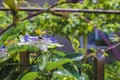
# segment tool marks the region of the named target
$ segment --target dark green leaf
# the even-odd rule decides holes
[[[72,61],[71,59],[63,59],[61,60],[60,60],[52,62],[48,62],[48,64],[47,64],[45,69],[48,71],[52,71],[51,70],[61,67],[64,63],[65,64],[69,62],[73,62]]]

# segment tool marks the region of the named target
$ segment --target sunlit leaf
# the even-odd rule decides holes
[[[26,74],[26,75],[21,78],[21,80],[35,80],[39,77],[39,73],[37,72],[30,72]]]
[[[15,5],[15,0],[4,0],[5,4],[10,8],[13,15],[14,16],[16,16],[18,12],[18,9],[16,3]]]
[[[70,41],[72,42],[72,46],[76,53],[77,51],[78,53],[78,49],[80,45],[80,44],[79,40],[70,36],[69,37]]]

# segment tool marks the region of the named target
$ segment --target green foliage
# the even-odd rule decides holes
[[[120,37],[118,35],[114,35],[113,39],[112,37],[111,40],[113,42],[119,42],[120,41]]]
[[[11,21],[12,17],[11,15],[7,15],[7,12],[0,11],[0,20],[1,18],[0,25],[0,29],[5,29],[9,24],[9,23],[13,22]]]
[[[44,71],[45,68],[49,60],[50,55],[48,54],[39,58],[41,58],[41,61],[39,65],[39,69],[42,71]]]
[[[110,64],[106,64],[105,71],[105,80],[119,80],[120,78],[120,72],[119,74],[120,70],[120,67],[119,69],[120,63],[119,61],[116,61]]]
[[[13,46],[8,48],[8,53],[10,54],[22,51],[39,51],[39,49],[33,46]]]
[[[15,3],[15,0],[5,0],[5,4],[10,8],[13,15],[14,16],[16,16],[18,12],[18,9]]]
[[[22,32],[23,34],[25,30],[27,25],[25,25],[29,22],[28,21],[24,21],[24,22],[18,24],[14,27],[11,28],[4,33],[5,34],[0,35],[2,37],[2,41],[0,42],[5,42],[5,41],[13,39],[20,35]]]
[[[50,71],[59,67],[62,67],[60,66],[66,63],[73,61],[69,59],[63,59],[61,60],[60,60],[52,62],[48,62],[48,63],[45,69],[49,71]]]
[[[53,78],[51,79],[56,80],[64,80],[64,78],[69,78],[75,80],[76,80],[70,72],[66,69],[62,69],[55,71],[53,74]]]
[[[39,75],[39,72],[31,72],[27,73],[24,77],[23,76],[21,80],[35,80],[39,77],[38,73]]]
[[[20,74],[19,70],[19,66],[18,65],[14,65],[15,61],[16,62],[18,61],[13,58],[15,58],[15,54],[13,57],[9,58],[8,59],[8,60],[3,61],[5,62],[0,62],[0,71],[1,75],[0,73],[0,79],[3,80],[15,80],[18,76]]]
[[[73,37],[69,36],[70,41],[72,42],[72,46],[76,53],[77,51],[78,53],[79,45],[80,47],[79,39],[71,38]]]
[[[63,57],[65,58],[72,59],[74,61],[79,61],[83,59],[83,55],[80,53],[71,53],[73,54],[69,53],[65,53],[67,54]]]
[[[79,60],[75,60],[78,56],[81,57],[82,55],[80,53],[76,54],[67,54],[67,55],[64,53],[66,56],[61,56],[61,58],[59,54],[55,54],[56,52],[58,53],[62,53],[59,51],[55,51],[54,53],[49,52],[43,54],[38,57],[35,62],[38,64],[31,66],[31,68],[20,77],[19,78],[24,80],[25,79],[31,75],[36,75],[32,78],[40,80],[42,79],[43,80],[49,79],[50,80],[52,79],[53,80],[59,79],[57,80],[62,80],[66,79],[75,80],[80,79],[81,76],[80,75],[78,72],[78,67],[80,67],[76,65],[77,63],[78,65],[80,60],[78,61]],[[68,66],[74,69],[70,70],[72,69],[68,68],[65,67],[69,67]],[[53,52],[55,50],[51,51]],[[72,65],[73,63],[74,65],[74,66]],[[75,61],[74,63],[72,62]],[[76,64],[74,64],[75,62]]]
[[[38,16],[33,18],[29,19],[30,21],[26,20],[21,22],[22,21],[18,21],[30,15],[29,14],[24,12],[19,12],[19,8],[21,4],[26,1],[20,0],[5,0],[4,5],[10,8],[12,15],[7,12],[0,12],[0,28],[5,29],[9,27],[7,27],[10,23],[14,23],[11,28],[7,30],[1,35],[0,36],[0,46],[4,45],[8,48],[7,52],[9,56],[5,56],[5,57],[0,56],[0,63],[4,66],[0,66],[0,74],[1,72],[0,78],[3,80],[15,80],[18,76],[23,80],[27,80],[25,79],[32,80],[36,80],[34,79],[43,80],[78,80],[82,79],[86,80],[93,79],[93,68],[90,64],[82,63],[81,59],[83,58],[83,55],[80,53],[79,44],[80,46],[79,40],[79,36],[83,36],[87,37],[88,34],[93,31],[93,26],[96,25],[97,27],[105,32],[109,33],[114,31],[115,32],[119,32],[120,27],[119,21],[120,17],[119,15],[111,14],[104,14],[90,13],[92,14],[86,13],[69,13],[49,11]],[[55,50],[50,49],[48,52],[42,52],[37,48],[33,46],[16,46],[18,41],[19,41],[19,36],[28,34],[32,35],[36,35],[35,34],[34,30],[39,29],[47,32],[53,35],[59,35],[67,38],[71,41],[74,51],[79,53],[69,53],[61,51]],[[78,4],[70,4],[72,3],[55,6],[61,8],[72,8],[85,9],[98,9],[109,10],[107,9],[119,10],[120,8],[120,0],[110,0],[106,1],[102,0],[84,0],[83,4],[76,3]],[[37,54],[34,59],[32,56],[33,61],[31,61],[30,69],[26,69],[26,71],[21,74],[19,73],[20,71],[19,66],[20,68],[18,54],[21,51],[27,51],[36,52]],[[120,67],[119,62],[115,62],[115,63],[111,65],[107,65],[106,68],[105,75],[106,73],[106,80],[110,79],[111,80],[119,80],[120,78],[120,73],[119,75],[120,70],[118,66]],[[86,22],[85,20],[80,17],[82,16],[87,18],[90,19],[90,22]],[[16,64],[18,65],[12,66],[11,62],[15,62],[19,64]],[[65,0],[61,0],[57,3],[62,4],[60,3],[67,1]],[[10,44],[12,40],[17,42]],[[86,53],[86,52],[87,51],[83,50],[81,52]],[[4,44],[7,40],[8,44]],[[10,63],[9,65],[7,64]]]

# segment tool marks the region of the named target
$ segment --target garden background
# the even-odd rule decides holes
[[[120,78],[120,67],[119,69],[120,64],[119,60],[120,60],[119,42],[120,40],[119,35],[120,29],[119,18],[120,20],[119,14],[120,14],[119,10],[120,6],[119,7],[120,1],[118,0],[114,1],[114,0],[107,1],[97,0],[61,0],[54,2],[50,2],[49,6],[46,2],[42,7],[43,3],[40,1],[36,3],[27,1],[21,0],[5,0],[1,1],[1,5],[3,5],[0,9],[1,9],[0,14],[0,47],[1,45],[0,52],[0,79],[3,80],[28,80],[26,79],[33,80],[119,80]],[[88,45],[89,41],[93,41],[97,46]],[[112,37],[107,38],[110,33],[113,33]],[[96,35],[96,34],[100,36],[100,40]],[[88,40],[94,36],[94,39]],[[41,5],[37,4],[41,3]]]

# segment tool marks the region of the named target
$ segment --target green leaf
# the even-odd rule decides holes
[[[23,76],[21,80],[35,80],[39,77],[38,72],[30,72],[28,73],[24,76]]]
[[[88,23],[88,28],[87,29],[90,33],[93,29],[93,27],[92,23]]]
[[[107,57],[108,57],[108,53],[104,52],[103,55]]]
[[[60,80],[64,80],[64,78],[67,78],[67,80],[76,80],[75,76],[73,75],[73,73],[71,73],[69,70],[66,69],[60,69],[56,71],[53,74],[53,77],[54,79],[51,80],[54,80],[55,79],[56,80],[60,79]],[[79,76],[79,77],[81,77]],[[69,78],[69,79],[68,78]],[[66,80],[66,79],[65,80]],[[78,80],[79,80],[79,79]]]
[[[3,42],[7,40],[8,39],[14,38],[18,36],[16,35],[19,35],[21,31],[22,32],[24,29],[25,31],[26,25],[28,22],[29,21],[24,21],[24,22],[17,24],[16,27],[13,27],[6,31],[4,34],[0,35],[1,37],[2,35],[2,38]]]
[[[67,1],[65,0],[59,0],[58,4],[59,2],[59,4]]]
[[[62,57],[66,55],[63,51],[55,50],[53,50],[52,53],[55,54],[56,54]]]
[[[45,69],[48,71],[52,71],[51,70],[61,67],[64,63],[65,64],[69,62],[73,62],[72,61],[71,59],[63,59],[61,60],[60,60],[52,62],[48,62],[48,64],[47,64]]]
[[[81,61],[79,60],[83,59],[83,55],[80,53],[71,53],[73,54],[68,54],[65,56],[64,57],[64,58],[68,58],[73,60],[74,61]]]
[[[8,49],[8,53],[10,54],[15,53],[21,51],[38,51],[39,49],[33,46],[30,46],[25,45],[21,46],[13,46],[9,48]]]
[[[16,35],[12,35],[7,38],[8,41],[13,39],[19,36],[19,33],[14,34]]]
[[[9,59],[9,56],[4,56],[4,57],[0,55],[0,63],[4,62]]]
[[[71,42],[72,42],[72,46],[75,51],[75,52],[79,52],[78,51],[80,44],[79,40],[71,36],[68,36]]]
[[[39,68],[42,72],[46,66],[49,59],[50,54],[47,54],[45,55],[39,58],[41,58],[41,61],[39,65]]]
[[[14,16],[16,16],[18,12],[18,8],[17,8],[14,0],[6,0],[4,1],[6,5],[10,8],[13,15]]]
[[[89,80],[89,78],[87,74],[86,73],[82,73],[81,76],[81,78],[80,80],[84,79],[82,80]]]
[[[15,6],[15,1],[13,0],[4,0],[5,4],[10,8],[13,8],[14,10]]]
[[[80,80],[80,76],[81,76],[79,72],[75,70],[76,71],[71,72],[72,75],[78,80]]]
[[[9,8],[7,4],[4,2],[3,1],[3,6],[7,8]]]

